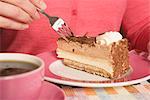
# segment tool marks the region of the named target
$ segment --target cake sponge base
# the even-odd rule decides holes
[[[66,66],[79,70],[87,72],[91,74],[97,75],[108,78],[112,79],[114,77],[112,75],[103,69],[99,68],[89,65],[84,64],[74,61],[66,59],[64,59],[63,62]]]

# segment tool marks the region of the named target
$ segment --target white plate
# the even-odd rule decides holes
[[[134,84],[150,79],[149,71],[149,67],[145,66],[145,68],[143,65],[141,69],[136,70],[136,68],[134,65],[133,69],[133,73],[131,70],[126,73],[125,77],[114,80],[111,80],[107,78],[102,77],[95,75],[90,74],[85,72],[70,68],[64,65],[61,60],[57,60],[52,63],[51,63],[49,67],[49,71],[46,72],[46,76],[45,79],[52,82],[60,84],[67,85],[83,87],[109,87],[122,86]],[[147,72],[143,73],[142,69],[147,70],[148,70]]]

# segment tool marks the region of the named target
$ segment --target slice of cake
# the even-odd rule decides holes
[[[58,58],[63,58],[63,63],[69,67],[73,68],[94,74],[109,78],[117,78],[122,76],[128,70],[129,70],[128,46],[128,42],[127,39],[122,39],[122,35],[120,33],[116,32],[107,32],[103,34],[98,36],[99,37],[85,37],[87,36],[81,37],[76,37],[72,36],[70,37],[66,37],[70,40],[67,43],[64,39],[60,38],[58,39],[57,44],[58,45],[57,52]]]

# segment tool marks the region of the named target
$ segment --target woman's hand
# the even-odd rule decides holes
[[[0,0],[0,28],[11,29],[18,30],[22,30],[28,28],[30,23],[35,20],[40,18],[38,11],[36,9],[37,7],[41,9],[45,9],[46,7],[45,3],[41,0]]]

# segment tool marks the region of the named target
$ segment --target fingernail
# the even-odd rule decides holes
[[[31,24],[33,20],[34,19],[30,18],[29,19],[27,23]]]
[[[47,6],[42,0],[40,3],[41,10],[42,8],[43,10],[47,8]]]
[[[25,29],[29,28],[29,25],[25,24],[26,25],[22,25],[22,29]]]

